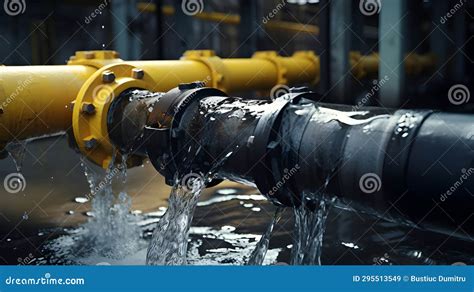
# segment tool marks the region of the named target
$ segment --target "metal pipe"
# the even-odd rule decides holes
[[[275,20],[270,20],[263,24],[265,28],[269,30],[282,31],[286,31],[294,33],[303,33],[308,34],[319,35],[319,27],[315,25],[297,23],[295,22]],[[236,14],[232,14],[219,12],[208,12],[204,11],[193,15],[193,16],[202,21],[214,22],[231,25],[237,25],[241,23],[240,15]],[[145,13],[155,13],[156,9],[156,5],[152,3],[138,3],[137,8],[140,12]],[[162,6],[162,13],[165,15],[170,16],[175,14],[175,10],[173,6],[169,5]]]
[[[474,202],[474,134],[472,130],[474,119],[472,115],[413,110],[389,111],[377,108],[365,108],[355,112],[349,106],[314,103],[318,96],[298,89],[275,101],[247,100],[228,96],[219,90],[187,85],[164,94],[154,105],[154,111],[149,115],[144,142],[151,162],[166,178],[167,183],[172,184],[175,173],[185,175],[190,172],[204,174],[210,173],[217,162],[222,163],[213,177],[255,185],[269,199],[277,205],[296,206],[321,193],[326,193],[337,197],[339,202],[381,217],[409,223],[418,227],[467,238],[474,234],[474,220],[471,207]]]
[[[80,150],[87,154],[93,161],[105,167],[112,156],[106,126],[106,114],[111,103],[122,92],[131,88],[139,88],[157,91],[167,91],[180,83],[201,80],[212,86],[228,92],[236,91],[269,90],[277,84],[292,84],[315,83],[319,77],[317,56],[310,52],[297,53],[292,57],[280,57],[274,52],[260,52],[252,59],[222,59],[216,56],[213,51],[188,51],[179,61],[124,61],[118,58],[118,53],[111,51],[80,51],[70,58],[67,66],[3,66],[0,71],[0,147],[12,141],[27,139],[69,130],[73,127],[75,138]],[[95,140],[102,150],[100,155],[94,155],[89,146],[93,145]],[[71,114],[71,103],[77,104]]]

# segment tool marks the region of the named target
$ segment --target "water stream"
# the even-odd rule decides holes
[[[169,205],[167,211],[157,224],[150,244],[148,249],[146,263],[149,265],[185,265],[188,243],[188,235],[195,209],[201,193],[205,186],[204,181],[200,176],[188,176],[189,180],[177,179],[169,197]]]
[[[320,194],[316,196],[305,196],[306,200],[304,200],[300,207],[294,208],[294,220],[295,224],[294,231],[294,241],[292,250],[291,261],[291,265],[321,265],[321,256],[323,237],[326,227],[326,222],[329,211],[335,200],[328,198],[325,194]]]
[[[27,141],[25,140],[17,142],[14,142],[7,144],[6,149],[7,150],[15,165],[17,173],[21,173],[24,159],[25,159]]]
[[[262,236],[249,258],[247,265],[262,265],[264,261],[266,254],[268,250],[270,240],[275,224],[279,222],[282,216],[283,208],[279,207],[275,211],[274,215],[264,234]]]

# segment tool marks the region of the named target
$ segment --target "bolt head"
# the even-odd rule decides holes
[[[132,77],[135,79],[143,79],[144,77],[144,71],[142,69],[136,68],[132,70]]]
[[[102,74],[102,81],[105,83],[111,83],[115,81],[115,75],[114,73],[110,71],[107,71]]]
[[[88,114],[94,114],[96,109],[94,105],[90,103],[83,103],[81,108],[83,113]]]
[[[86,59],[94,59],[95,57],[95,53],[93,52],[85,52],[84,55]]]
[[[84,146],[86,150],[91,150],[95,148],[98,144],[98,143],[97,139],[93,138],[89,138],[91,139],[85,139],[84,142]]]

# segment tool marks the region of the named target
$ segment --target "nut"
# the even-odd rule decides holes
[[[142,69],[136,68],[132,70],[132,77],[135,79],[143,79],[144,77],[144,71]]]
[[[89,103],[83,103],[81,108],[82,112],[90,115],[95,113],[95,106],[93,104]]]
[[[114,73],[110,71],[105,71],[107,72],[102,73],[102,81],[105,83],[111,83],[115,81],[115,75]]]
[[[85,52],[84,55],[86,59],[94,59],[95,57],[95,53],[93,52]]]
[[[84,146],[86,150],[91,150],[95,148],[98,144],[98,143],[97,139],[93,138],[89,138],[91,139],[85,139],[84,142]]]

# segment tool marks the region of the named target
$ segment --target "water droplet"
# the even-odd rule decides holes
[[[26,213],[28,212],[24,212],[23,216],[22,217],[23,220],[28,220],[29,218],[28,214]]]
[[[88,198],[84,197],[78,197],[74,198],[74,201],[77,203],[84,204],[82,203],[86,203],[90,200]]]
[[[223,188],[225,189],[220,189],[216,191],[216,194],[223,195],[230,195],[235,194],[239,191],[238,190],[229,188]]]
[[[227,225],[223,226],[222,225],[221,230],[224,231],[231,232],[236,230],[237,229],[233,226]]]
[[[75,212],[72,210],[70,210],[65,213],[68,215],[74,215]]]

